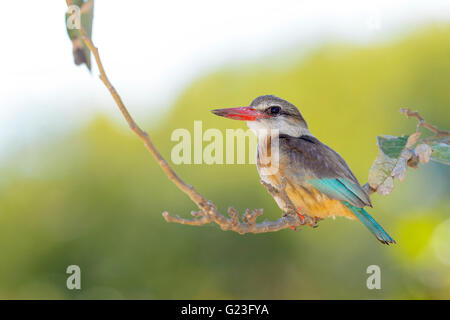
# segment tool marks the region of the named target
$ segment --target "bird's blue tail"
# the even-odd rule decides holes
[[[391,243],[396,243],[394,239],[392,239],[382,227],[371,217],[367,211],[362,208],[358,208],[354,206],[347,202],[343,201],[343,202],[361,222],[372,232],[381,243],[389,245]]]

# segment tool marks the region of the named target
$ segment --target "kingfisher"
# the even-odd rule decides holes
[[[342,216],[362,222],[375,236],[381,243],[389,245],[395,243],[394,239],[380,226],[363,207],[372,207],[370,197],[361,186],[343,158],[335,151],[314,137],[298,108],[287,101],[273,95],[262,95],[253,100],[249,106],[244,107],[217,109],[211,111],[216,115],[237,120],[247,121],[247,126],[258,135],[257,154],[257,167],[261,180],[273,186],[279,186],[284,183],[286,195],[295,206],[300,219],[304,221],[305,215],[312,217],[316,222],[329,217]],[[262,161],[261,155],[270,155],[269,147],[271,139],[266,136],[273,135],[274,131],[277,135],[278,141],[278,167],[276,171],[270,172],[263,170],[264,164],[271,161]],[[287,210],[280,199],[274,196],[277,203],[281,210]]]

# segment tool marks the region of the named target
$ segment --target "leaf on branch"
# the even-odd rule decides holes
[[[370,192],[376,191],[384,196],[391,193],[394,187],[394,180],[397,179],[403,181],[408,166],[417,169],[419,163],[424,164],[431,160],[445,164],[450,165],[450,161],[449,132],[441,130],[425,121],[418,112],[414,112],[408,109],[401,109],[400,111],[410,117],[416,117],[419,121],[416,132],[408,136],[394,137],[396,136],[377,136],[377,144],[379,148],[379,153],[369,172],[368,184],[370,188],[365,188]],[[422,126],[436,134],[425,139],[421,139],[421,130]]]
[[[378,136],[377,138],[380,151],[369,172],[369,177],[368,182],[371,188],[383,195],[390,194],[394,186],[394,179],[396,178],[403,182],[405,177],[405,173],[410,161],[415,154],[411,150],[418,141],[418,140],[422,132],[417,132],[409,136],[396,137],[392,136]]]
[[[433,150],[431,146],[425,143],[421,143],[416,147],[414,151],[417,156],[419,161],[423,164],[429,162],[431,157],[432,152]]]
[[[450,147],[448,143],[448,138],[446,142],[432,143],[431,145],[432,151],[431,156],[431,160],[438,162],[443,164],[450,165]]]
[[[402,151],[406,145],[408,138],[408,136],[397,137],[391,136],[386,136],[378,136],[377,139],[378,146],[381,151],[387,156],[393,159],[395,159],[399,157]]]
[[[88,38],[91,39],[92,34],[93,14],[94,0],[72,0],[69,10],[66,14],[66,27],[68,35],[72,42],[73,49],[74,63],[77,65],[86,64],[87,68],[91,71],[91,55],[90,51],[86,45],[82,40],[82,36],[80,32],[80,25],[84,30]]]

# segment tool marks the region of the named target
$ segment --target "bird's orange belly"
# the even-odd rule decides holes
[[[340,200],[332,199],[312,186],[308,184],[301,186],[292,184],[289,180],[287,180],[285,190],[289,198],[299,211],[300,214],[305,214],[312,217],[324,218],[338,216],[344,216],[353,219],[357,219],[354,215]],[[264,176],[263,179],[274,186],[281,186],[282,171],[281,174]]]
[[[293,186],[288,183],[286,187],[286,192],[293,203],[298,209],[301,214],[305,214],[312,217],[326,218],[332,216],[344,216],[355,220],[354,214],[339,200],[333,199],[322,193],[312,186]]]

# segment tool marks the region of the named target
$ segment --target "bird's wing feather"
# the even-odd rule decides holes
[[[367,205],[361,197],[357,194],[359,190],[355,187],[351,188],[353,184],[349,181],[345,179],[325,179],[312,179],[307,181],[320,191],[324,193],[328,196],[335,199],[348,202],[360,208]]]
[[[312,136],[303,136],[298,138],[284,135],[280,135],[280,151],[287,162],[283,167],[287,175],[302,182],[307,182],[329,197],[337,200],[346,201],[359,208],[366,206],[371,206],[370,198],[360,185],[343,158],[333,150]]]

